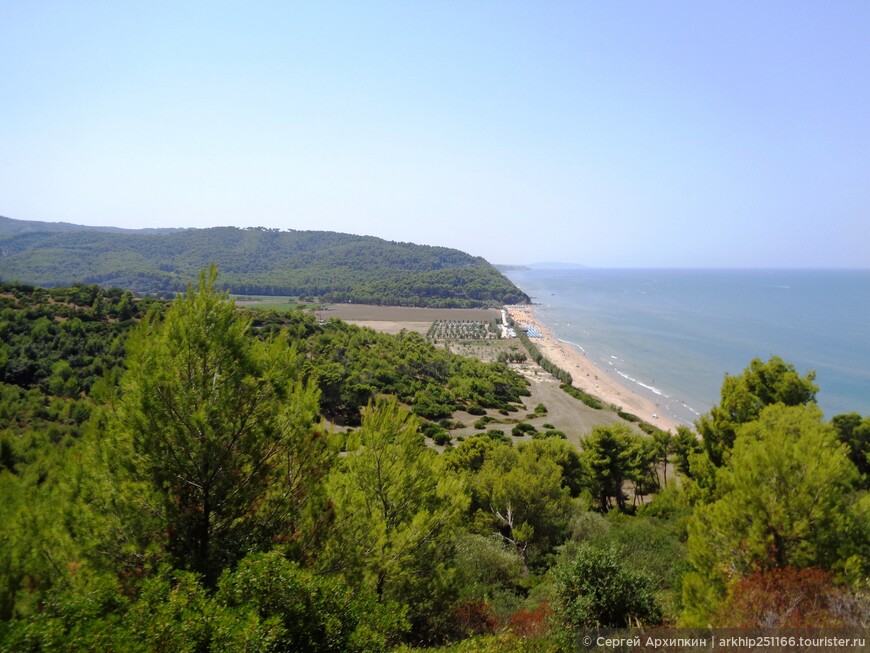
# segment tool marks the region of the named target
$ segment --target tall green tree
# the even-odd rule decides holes
[[[591,433],[583,440],[583,455],[591,474],[593,493],[597,500],[602,511],[608,511],[611,506],[611,499],[615,500],[616,506],[623,511],[627,509],[624,483],[633,476],[637,468],[640,441],[640,437],[624,425],[595,426]]]
[[[833,427],[822,422],[821,410],[812,406],[788,407],[780,404],[766,408],[757,419],[739,428],[733,452],[726,465],[717,472],[714,501],[697,505],[689,526],[689,559],[695,571],[684,580],[684,601],[687,623],[702,625],[724,596],[728,585],[756,571],[816,566],[837,571],[844,578],[855,578],[867,573],[868,502],[854,491],[858,473],[848,458],[846,447],[838,442]]]
[[[162,320],[148,318],[128,341],[129,355],[119,414],[121,427],[131,438],[137,469],[160,495],[169,551],[181,565],[203,575],[209,585],[215,582],[221,569],[251,549],[266,548],[277,536],[292,539],[305,503],[315,492],[326,461],[326,443],[315,425],[318,403],[317,391],[296,379],[296,354],[279,340],[264,342],[251,338],[249,320],[236,311],[233,302],[215,288],[217,273],[215,266],[200,275],[199,287],[178,298]]]
[[[462,478],[447,470],[441,457],[426,446],[418,430],[419,421],[393,398],[381,398],[364,409],[359,434],[361,449],[350,454],[332,470],[328,480],[328,490],[335,514],[334,528],[325,556],[331,569],[341,571],[351,585],[374,592],[383,603],[392,602],[407,606],[411,620],[426,620],[432,601],[436,601],[455,530],[469,501]]]
[[[756,420],[766,406],[780,403],[789,406],[803,405],[815,402],[815,395],[819,388],[814,384],[815,372],[810,372],[801,377],[794,366],[775,356],[764,362],[756,357],[740,375],[726,375],[722,386],[720,402],[698,420],[697,427],[711,461],[717,466],[722,465],[734,443],[738,426]]]
[[[571,491],[564,477],[561,462],[568,466],[569,458],[560,459],[557,455],[563,453],[562,447],[549,447],[540,440],[517,447],[499,445],[490,452],[473,480],[474,500],[478,507],[477,520],[479,527],[485,525],[501,536],[506,544],[512,547],[520,557],[525,567],[540,565],[553,550],[566,537],[572,506]]]

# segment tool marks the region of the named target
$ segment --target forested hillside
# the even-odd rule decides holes
[[[0,280],[50,286],[79,283],[121,287],[144,293],[169,293],[181,291],[196,279],[200,270],[214,263],[222,270],[221,287],[243,294],[289,295],[322,301],[445,307],[476,307],[528,302],[529,298],[485,260],[453,249],[386,241],[381,239],[329,232],[281,231],[275,229],[222,227],[153,233],[124,231],[110,232],[90,229],[58,230],[58,224],[38,231],[32,222],[22,223],[18,232],[13,233],[16,221],[5,219],[0,237]]]
[[[528,383],[503,363],[486,364],[437,349],[416,332],[389,336],[333,320],[322,323],[301,312],[273,313],[240,311],[217,287],[214,269],[173,303],[93,286],[48,289],[6,283],[0,290],[0,651],[379,651],[448,645],[452,651],[574,651],[585,628],[668,625],[757,627],[866,626],[870,620],[870,418],[848,413],[826,422],[815,405],[815,380],[777,358],[753,361],[742,374],[726,377],[720,403],[691,430],[642,435],[625,425],[596,426],[574,447],[556,430],[527,437],[483,430],[461,440],[441,439],[457,409],[487,418],[547,410],[526,405]]]

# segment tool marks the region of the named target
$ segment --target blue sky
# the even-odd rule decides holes
[[[564,261],[599,266],[863,266],[870,261],[870,2],[363,2],[0,2],[0,214],[11,218],[134,227],[238,225],[331,230],[459,248],[497,263]]]

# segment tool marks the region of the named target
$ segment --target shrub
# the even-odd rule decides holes
[[[639,623],[650,625],[661,623],[663,614],[655,595],[655,584],[649,576],[626,567],[614,547],[598,548],[588,544],[581,544],[572,560],[558,564],[554,572],[556,601],[554,607],[555,614],[562,627],[570,633],[583,629],[604,627],[623,628]]]
[[[459,605],[454,611],[452,617],[455,634],[460,637],[467,637],[494,633],[498,624],[498,620],[491,606],[485,600],[470,600]]]
[[[564,383],[559,387],[568,394],[581,401],[588,406],[595,409],[602,409],[604,405],[599,399],[569,384]]]
[[[481,430],[485,429],[487,425],[495,421],[495,419],[486,415],[475,421],[473,425],[475,429]]]
[[[445,431],[441,431],[432,438],[435,444],[441,446],[449,445],[451,441],[451,437],[449,433]]]
[[[510,440],[505,434],[502,430],[495,429],[491,429],[486,431],[485,435],[491,439],[498,441],[505,442],[510,442]]]
[[[536,433],[537,429],[533,425],[523,422],[521,422],[513,427],[511,432],[514,437],[521,437],[529,433]]]
[[[542,439],[554,438],[559,439],[567,439],[565,433],[559,430],[553,429],[549,429],[542,432],[536,432],[532,433],[532,438],[537,440]]]
[[[834,584],[832,572],[815,567],[800,569],[788,567],[760,572],[756,572],[738,581],[729,588],[728,597],[717,613],[717,625],[740,628],[809,628],[832,627],[860,627],[866,625],[870,612],[868,596]]]
[[[543,602],[533,609],[522,608],[514,613],[509,619],[507,623],[508,629],[514,634],[522,638],[536,638],[545,636],[548,632],[549,624],[549,620],[552,615],[552,609],[548,603]]]

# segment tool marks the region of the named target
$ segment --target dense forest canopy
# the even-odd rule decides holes
[[[455,356],[413,332],[392,336],[299,312],[242,311],[218,288],[214,269],[175,301],[136,298],[129,292],[90,285],[45,289],[15,283],[0,287],[0,650],[378,651],[449,645],[451,651],[573,651],[584,628],[667,625],[741,627],[864,626],[870,623],[870,418],[851,413],[825,421],[815,404],[815,379],[777,358],[753,361],[742,373],[725,378],[720,404],[698,422],[701,441],[691,429],[643,434],[626,423],[596,426],[574,447],[558,430],[512,437],[485,428],[496,417],[548,410],[528,403],[529,383],[509,366]],[[482,416],[478,435],[442,438],[457,411]]]
[[[387,241],[373,237],[327,232],[225,227],[159,231],[99,230],[92,228],[70,229],[71,225],[46,225],[40,232],[33,222],[22,223],[18,231],[14,231],[16,221],[4,218],[0,226],[0,280],[46,286],[69,285],[74,282],[120,287],[143,293],[178,293],[195,280],[200,270],[214,263],[221,269],[221,287],[242,294],[291,295],[320,301],[444,307],[477,307],[529,302],[528,297],[484,259],[453,249]]]

